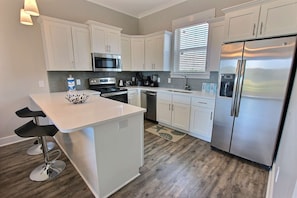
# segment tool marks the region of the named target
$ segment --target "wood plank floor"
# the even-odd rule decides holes
[[[145,131],[145,158],[144,165],[141,169],[141,175],[133,181],[111,196],[113,198],[138,198],[147,197],[156,198],[160,197],[185,198],[237,198],[265,198],[266,186],[269,172],[253,164],[229,155],[212,150],[209,143],[197,139],[190,136],[186,136],[178,142],[174,143],[164,140]],[[0,148],[0,197],[72,197],[77,198],[86,197],[94,197],[86,185],[64,154],[61,158],[66,162],[67,166],[63,173],[57,178],[51,181],[43,182],[33,182],[29,180],[29,175],[32,169],[41,163],[41,155],[37,156],[30,156],[26,155],[26,150],[32,144],[33,140],[30,140],[7,146]],[[145,128],[152,127],[153,123],[145,121]]]

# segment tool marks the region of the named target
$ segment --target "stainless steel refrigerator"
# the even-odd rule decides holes
[[[219,84],[215,108],[214,123],[211,142],[211,146],[235,155],[267,166],[271,166],[278,138],[279,131],[283,114],[288,91],[289,80],[293,71],[293,62],[295,54],[296,44],[296,36],[288,37],[224,44],[221,49],[221,54],[219,78]]]

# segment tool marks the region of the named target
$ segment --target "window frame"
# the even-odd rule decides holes
[[[208,51],[209,23],[204,21],[199,23],[194,24],[177,28],[174,31],[174,36],[173,63],[173,73],[176,74],[198,74],[206,72],[207,68],[207,55]],[[206,29],[207,33],[203,32],[202,35],[203,35],[203,39],[201,43],[198,42],[200,41],[195,42],[195,46],[190,46],[186,42],[185,44],[189,46],[185,46],[183,47],[181,36],[182,36],[181,30],[182,32],[184,29],[188,29],[188,31],[200,31],[199,28],[195,30],[190,28],[195,27],[196,26],[203,26],[200,28],[205,29]],[[203,61],[203,65],[197,65],[198,67],[195,71],[195,67],[189,67],[189,70],[186,70],[186,66],[182,69],[180,64],[182,60],[181,55],[186,52],[192,52],[193,56],[197,56],[201,56],[200,52],[205,53],[202,55],[202,59],[197,59],[195,60],[202,61]],[[189,62],[193,62],[193,57],[192,58],[190,54],[189,57]],[[197,62],[193,63],[196,64],[200,64]],[[194,37],[191,35],[190,39]],[[186,63],[187,59],[186,61],[185,59],[185,65]],[[186,56],[183,57],[187,58]]]

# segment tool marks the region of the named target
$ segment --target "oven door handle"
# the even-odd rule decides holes
[[[109,97],[119,95],[128,94],[128,91],[119,91],[121,92],[117,92],[105,93],[101,94],[102,97]]]

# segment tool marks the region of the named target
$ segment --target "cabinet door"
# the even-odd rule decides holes
[[[171,102],[171,94],[165,93],[157,93],[157,121],[168,125],[171,125],[171,111],[172,107]]]
[[[178,128],[188,131],[189,130],[190,110],[191,97],[189,96],[182,95],[176,94],[172,94],[172,126]]]
[[[224,38],[224,21],[219,21],[221,22],[216,22],[210,23],[209,30],[208,44],[207,61],[207,71],[217,71],[219,70],[220,54],[221,50],[221,46],[223,42]]]
[[[108,39],[106,45],[107,43],[106,49],[107,47],[107,52],[113,54],[121,54],[121,36],[119,32],[113,31],[108,31],[106,32],[107,36],[106,35],[107,39]]]
[[[232,12],[226,14],[225,17],[225,21],[224,40],[227,41],[235,41],[256,38],[257,35],[258,21],[260,9],[260,5],[255,7],[249,8]]]
[[[144,69],[144,58],[145,54],[144,53],[144,47],[145,41],[144,43],[144,38],[132,38],[131,41],[131,58],[132,70],[135,71],[143,71]]]
[[[140,106],[140,97],[139,99],[140,95],[137,93],[139,93],[138,90],[128,90],[128,104],[130,104],[136,106]]]
[[[209,108],[202,107],[196,106],[192,106],[191,109],[191,117],[190,128],[190,132],[194,134],[194,136],[206,141],[210,142],[211,138],[212,129],[213,119],[213,109]]]
[[[72,40],[71,30],[71,26],[63,23],[53,22],[49,21],[45,21],[44,24],[44,40],[45,44],[44,48],[46,57],[46,62],[47,70],[51,71],[72,70],[74,67],[74,60]]]
[[[121,39],[121,54],[122,70],[125,71],[130,71],[131,69],[131,42],[129,37],[122,36]]]
[[[82,71],[92,71],[91,58],[91,52],[90,39],[89,32],[88,28],[78,27],[72,27],[72,32],[73,48],[75,64],[75,70]]]
[[[146,39],[145,44],[145,69],[151,71],[163,71],[163,64],[164,52],[163,54],[164,48],[164,35],[161,35],[152,37]]]
[[[172,107],[172,126],[178,128],[188,131],[189,129],[190,111],[190,106],[189,104],[185,104],[177,103],[173,102]]]
[[[258,37],[265,37],[281,35],[285,35],[296,34],[297,32],[297,4],[296,0],[291,0],[287,1],[276,1],[269,3],[263,4],[261,7],[261,13],[259,23],[258,33]]]
[[[107,37],[106,39],[105,29],[100,28],[102,27],[92,26],[91,29],[91,40],[92,52],[101,53],[106,53],[107,49],[107,43],[106,45]]]

